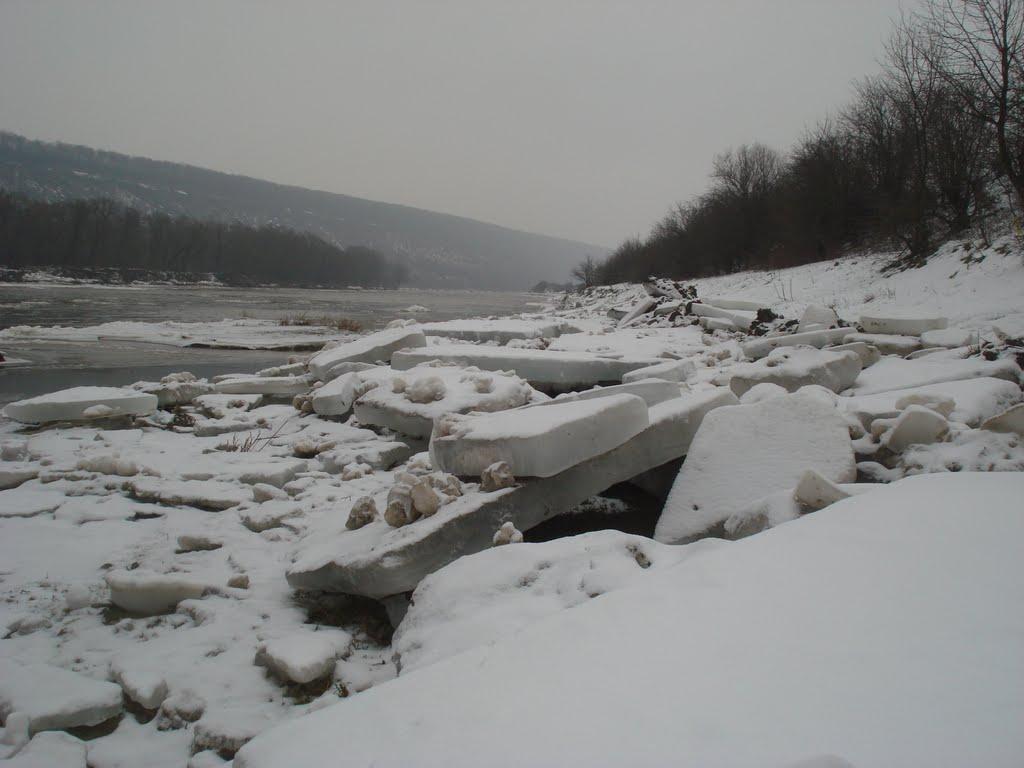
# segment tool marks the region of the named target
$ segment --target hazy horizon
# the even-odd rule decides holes
[[[893,0],[617,4],[580,2],[487,5],[460,0],[435,4],[303,2],[286,6],[240,2],[155,4],[118,1],[105,3],[15,2],[0,5],[0,128],[38,139],[84,145],[473,218],[514,228],[607,246],[646,230],[673,203],[703,190],[714,152],[755,139],[786,150],[804,130],[849,100],[851,82],[876,71],[881,44],[901,6]]]

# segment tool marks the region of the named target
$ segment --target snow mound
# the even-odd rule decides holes
[[[1017,766],[1024,747],[1018,714],[1024,709],[1023,614],[1006,608],[1024,602],[1024,565],[1018,551],[1024,532],[1024,474],[946,475],[917,476],[837,503],[793,523],[708,552],[634,585],[539,621],[513,637],[467,651],[261,735],[237,754],[234,768],[268,768],[289,764],[298,753],[307,765],[330,765],[341,753],[349,764],[450,766],[455,745],[458,765],[607,765],[610,756],[637,755],[641,764],[684,767],[792,765],[819,755],[836,755],[853,765]],[[512,749],[496,749],[507,742],[511,722],[518,736]],[[641,635],[632,653],[625,633]]]
[[[543,618],[602,595],[638,583],[650,573],[682,562],[698,549],[662,545],[647,538],[606,530],[548,542],[499,547],[461,558],[424,579],[413,593],[412,604],[394,635],[393,646],[400,659],[400,667],[403,674],[480,645],[487,645],[518,632]]]

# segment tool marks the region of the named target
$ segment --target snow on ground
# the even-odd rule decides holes
[[[18,327],[0,332],[0,339],[133,340],[262,348],[329,347],[312,367],[302,358],[250,377],[170,377],[104,393],[100,406],[152,392],[160,406],[122,414],[76,406],[74,392],[50,395],[36,425],[0,419],[0,671],[0,764],[125,765],[217,765],[243,748],[235,767],[313,764],[442,765],[1010,765],[1021,753],[1022,640],[1020,572],[1024,444],[1014,406],[1022,401],[1019,338],[1024,335],[1024,256],[1009,240],[989,249],[944,248],[923,268],[881,276],[889,256],[864,256],[771,273],[747,273],[697,281],[700,314],[688,314],[677,285],[610,286],[564,297],[559,306],[500,321],[460,320],[422,335],[414,324],[362,337],[249,320],[214,323],[115,323],[84,329]],[[613,471],[607,455],[642,472],[631,480],[658,510],[676,481],[666,523],[697,534],[709,520],[723,537],[679,545],[653,542],[654,522],[633,521],[646,535],[601,531],[536,544],[520,542],[548,514],[571,513]],[[827,306],[852,325],[868,314],[908,338],[861,337],[850,345],[864,370],[825,380],[801,375],[842,355],[801,346],[764,356],[801,326],[816,347],[838,345],[857,328],[821,330],[835,321]],[[286,579],[320,563],[306,589],[337,589],[352,572],[388,585],[391,572],[403,574],[402,588],[362,590],[382,601],[293,588]],[[830,500],[856,494],[813,513],[793,489],[815,466],[843,487],[825,487]],[[442,473],[450,457],[476,456],[461,484]],[[617,385],[631,370],[648,368],[671,379]],[[742,333],[759,305],[784,316]],[[527,385],[588,393],[552,401]],[[680,459],[692,441],[704,483]],[[749,391],[737,376],[767,370]],[[745,417],[785,410],[784,420]],[[519,498],[530,514],[504,507]]]
[[[1024,531],[1021,474],[919,476],[867,495],[847,499],[809,517],[748,539],[705,551],[621,589],[542,619],[495,644],[476,647],[260,736],[237,755],[234,768],[271,768],[289,764],[298,754],[307,765],[442,766],[562,766],[566,765],[781,766],[831,754],[855,766],[1016,766],[1024,747],[1020,716],[1024,708],[1024,613],[1007,609],[1024,601],[1024,572],[1018,546]],[[506,607],[513,620],[521,609],[510,600]]]

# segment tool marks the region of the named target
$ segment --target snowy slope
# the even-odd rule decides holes
[[[1024,476],[995,474],[918,476],[840,503],[817,514],[723,548],[707,551],[630,589],[602,596],[549,618],[500,643],[471,650],[266,733],[244,747],[235,759],[235,768],[267,768],[291,764],[373,766],[747,766],[786,765],[815,756],[838,755],[856,766],[1017,766],[1024,749],[1024,611],[1024,572],[1019,543],[1024,535]]]

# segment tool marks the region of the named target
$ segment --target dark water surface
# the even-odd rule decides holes
[[[132,287],[98,286],[67,286],[40,284],[0,284],[0,328],[18,325],[86,327],[114,321],[162,322],[167,320],[189,322],[244,318],[275,319],[300,313],[349,317],[369,329],[379,328],[395,318],[412,316],[400,311],[416,304],[427,309],[415,313],[416,320],[433,321],[479,316],[512,314],[537,309],[537,295],[475,291],[405,290],[343,290],[158,286]],[[188,370],[200,377],[229,372],[249,372],[284,363],[293,353],[182,348],[126,341],[70,342],[28,340],[14,341],[0,340],[0,350],[9,356],[31,360],[31,365],[0,368],[0,404],[68,387],[88,385],[119,386],[141,380],[154,380],[173,371]]]

